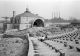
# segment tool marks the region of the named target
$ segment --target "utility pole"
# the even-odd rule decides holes
[[[15,11],[13,11],[13,17],[15,17]]]
[[[53,18],[53,11],[52,13],[52,20]]]
[[[54,19],[55,17],[55,11],[54,13]]]
[[[60,10],[59,13],[59,18],[61,18],[60,15]]]
[[[15,11],[13,11],[13,23],[15,23],[15,18],[14,20],[15,16]]]
[[[15,11],[13,11],[12,23],[12,27],[14,30],[15,26],[14,28],[15,25],[14,22],[15,24]]]

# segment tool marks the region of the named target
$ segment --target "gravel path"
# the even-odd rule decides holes
[[[29,44],[30,42],[30,47],[28,56],[59,56],[59,53],[56,53],[55,50],[53,50],[48,46],[42,42],[37,39],[30,38]]]

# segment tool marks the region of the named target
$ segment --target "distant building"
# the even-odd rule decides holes
[[[55,17],[49,20],[47,20],[46,25],[47,26],[51,26],[49,25],[53,26],[52,25],[54,26],[65,25],[67,25],[71,23],[67,20],[65,20],[60,17],[59,18]]]
[[[27,7],[26,10],[24,13],[17,15],[13,17],[12,16],[10,21],[13,26],[12,27],[13,29],[17,29],[22,30],[27,28],[36,27],[44,27],[44,18],[39,16],[36,14],[31,13],[28,9]]]

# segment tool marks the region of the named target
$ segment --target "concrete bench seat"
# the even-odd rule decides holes
[[[80,48],[76,47],[76,49],[79,53],[80,52]]]
[[[74,47],[70,45],[69,44],[69,49],[73,49]]]

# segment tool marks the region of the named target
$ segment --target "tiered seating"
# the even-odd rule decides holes
[[[53,28],[55,27],[51,28],[46,28],[42,30],[44,32],[48,34],[51,33],[49,34],[55,35],[59,35],[65,33],[71,32],[76,29],[72,28],[69,28],[68,30],[68,28],[64,30],[63,28],[63,30],[59,28]]]
[[[38,55],[41,56],[59,56],[59,51],[58,53],[56,49],[56,51],[54,50],[50,50],[52,49],[48,47],[47,44],[44,43],[38,40],[34,41],[36,40],[32,40],[33,46],[34,51],[33,49],[34,53],[34,56]]]
[[[55,52],[61,54],[58,56],[65,56],[65,53],[54,47],[48,43],[44,42],[43,43],[45,44],[50,48],[53,50],[55,50]]]
[[[59,52],[63,53],[72,52],[74,53],[80,52],[80,44],[79,46],[80,42],[80,30],[77,30],[68,34],[64,34],[64,35],[50,38],[45,39],[43,42],[44,43],[48,46],[52,48],[53,49],[55,49],[55,51],[61,53]],[[60,49],[62,48],[63,50]],[[55,43],[55,44],[54,45],[54,43]],[[60,45],[60,46],[59,47],[59,45]],[[62,46],[63,47],[61,47],[61,46]],[[77,51],[78,52],[76,52],[76,51]],[[79,53],[79,55],[80,55],[80,54]]]
[[[63,31],[63,30],[59,30],[59,31],[58,30],[53,30],[53,29],[46,29],[42,31],[41,29],[40,31],[34,32],[38,35],[40,34],[41,37],[42,37],[42,35],[47,35],[47,37],[45,37],[45,39],[42,40],[39,39],[42,43],[44,43],[46,46],[48,46],[51,50],[55,50],[56,53],[60,53],[60,56],[64,56],[66,55],[73,52],[73,53],[77,53],[80,52],[80,45],[79,44],[80,44],[79,38],[80,39],[80,30],[77,30],[78,29],[74,30],[74,29],[70,30],[68,29]],[[34,47],[35,50],[37,49]],[[50,35],[51,37],[48,36]],[[55,37],[54,35],[56,35]],[[38,53],[35,51],[36,53]],[[39,33],[39,34],[36,33]],[[51,33],[49,34],[49,33]],[[38,38],[38,36],[37,37]],[[68,53],[66,54],[66,53]],[[35,35],[35,34],[34,34]],[[48,34],[48,35],[47,34]],[[52,36],[51,36],[52,35]],[[76,51],[77,51],[77,52]],[[79,55],[80,55],[80,54]]]

